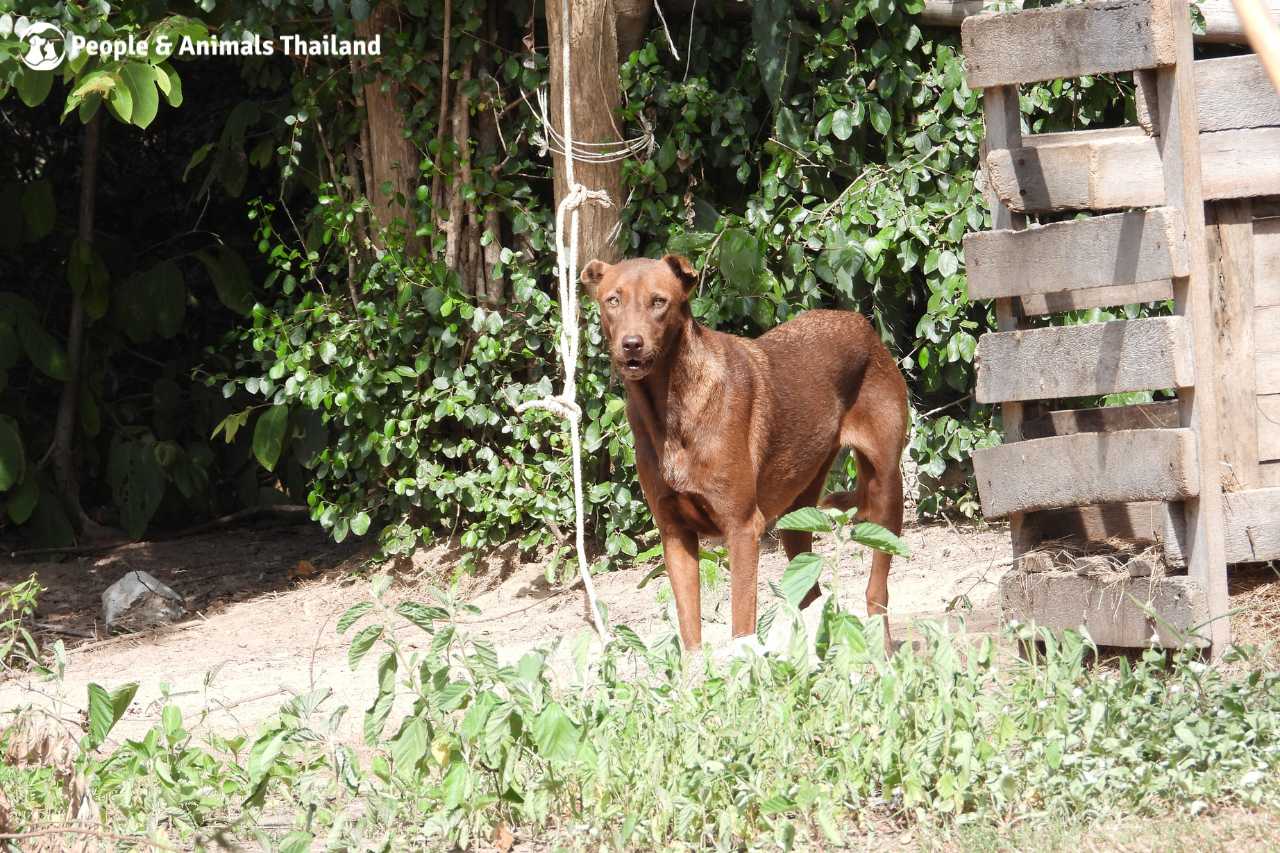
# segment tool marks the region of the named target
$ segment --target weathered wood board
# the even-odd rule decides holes
[[[1263,353],[1280,352],[1280,306],[1257,307],[1254,312],[1254,345],[1257,353]]]
[[[968,85],[974,89],[1170,65],[1176,58],[1174,31],[1165,0],[1104,0],[1080,5],[977,16],[966,19],[962,25],[962,50],[966,59]]]
[[[1188,577],[1140,578],[1113,581],[1060,573],[1025,574],[1011,571],[1003,577],[1000,584],[1002,611],[1005,621],[1031,622],[1056,631],[1085,629],[1097,645],[1137,648],[1148,647],[1154,638],[1160,646],[1170,647],[1202,643],[1192,632],[1207,617],[1207,602],[1201,586]],[[1148,611],[1158,614],[1158,619],[1150,618]]]
[[[1029,440],[974,451],[973,462],[984,516],[989,519],[1000,518],[1014,512],[1114,503],[1182,500],[1198,494],[1200,484],[1196,436],[1190,428],[1131,430],[1109,433],[1086,433]]]
[[[1019,299],[1023,313],[1028,316],[1040,316],[1048,314],[1107,307],[1158,302],[1172,299],[1172,282],[1166,279],[1135,284],[1120,285],[1024,296]]]
[[[1259,307],[1275,306],[1280,305],[1280,218],[1255,219],[1253,231],[1254,279],[1254,306]]]
[[[1204,32],[1195,34],[1195,42],[1216,43],[1248,44],[1235,10],[1232,0],[1201,0],[1199,6],[1204,18]],[[984,13],[991,5],[990,0],[925,0],[921,21],[927,25],[957,27],[968,17]],[[1273,18],[1280,21],[1280,3],[1275,0],[1265,0],[1264,5],[1270,8]],[[1010,6],[1022,7],[1022,0],[1011,0]]]
[[[1256,368],[1249,363],[1255,359],[1253,310],[1254,300],[1253,219],[1250,199],[1224,200],[1207,207],[1206,235],[1208,244],[1209,284],[1213,291],[1211,300],[1213,363],[1218,365],[1216,380],[1219,421],[1220,452],[1224,487],[1232,491],[1257,487],[1258,437],[1255,419],[1237,415],[1252,409],[1256,395]]]
[[[1062,222],[1023,230],[1001,230],[970,233],[963,239],[969,299],[990,299],[1158,281],[1188,275],[1188,256],[1182,214],[1175,209],[1163,207]]]
[[[1280,461],[1259,463],[1259,483],[1260,487],[1268,488],[1275,487],[1280,488]]]
[[[985,176],[996,195],[1013,210],[1026,213],[1086,210],[1100,211],[1164,205],[1163,172],[1156,141],[1137,128],[1025,137],[1021,149],[991,149],[985,161]],[[1280,194],[1280,127],[1201,133],[1200,140],[1204,199],[1211,200]]]
[[[1147,502],[1134,502],[1056,509],[1025,513],[1022,539],[1013,541],[1014,554],[1020,554],[1050,541],[1079,546],[1114,539],[1141,545],[1161,544],[1167,567],[1180,569],[1185,567],[1182,544],[1184,520],[1181,503]]]
[[[1201,133],[1235,129],[1280,126],[1280,96],[1272,85],[1258,57],[1254,53],[1240,56],[1200,60],[1194,64],[1200,129]],[[1153,89],[1139,85],[1136,101],[1138,123],[1149,132],[1155,131],[1157,107],[1147,96],[1155,94]]]
[[[1259,562],[1280,559],[1280,488],[1265,488],[1224,494],[1225,541],[1228,563]]]
[[[976,398],[981,403],[1055,399],[1125,392],[1186,387],[1195,383],[1194,361],[1187,321],[1181,317],[1162,317],[984,334],[978,344]]]
[[[1179,426],[1178,401],[1165,401],[1131,405],[1054,411],[1024,421],[1023,434],[1027,439],[1090,432],[1111,432],[1123,430],[1155,428],[1175,428]]]
[[[1280,352],[1257,352],[1255,356],[1255,367],[1256,391],[1258,395],[1280,394]]]
[[[1265,462],[1280,460],[1280,395],[1268,395],[1256,397],[1257,413],[1256,417],[1258,448],[1258,461]]]

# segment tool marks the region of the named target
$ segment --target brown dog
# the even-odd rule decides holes
[[[669,254],[660,260],[627,260],[612,266],[593,259],[580,277],[598,303],[613,366],[625,382],[628,418],[634,432],[637,468],[642,488],[659,530],[684,646],[693,650],[701,644],[699,536],[723,536],[729,549],[733,636],[755,633],[759,539],[773,521],[790,510],[818,504],[829,470],[841,446],[857,454],[857,491],[829,496],[824,503],[846,509],[857,505],[860,517],[901,533],[903,494],[900,466],[908,425],[906,384],[895,362],[864,316],[850,311],[811,310],[753,340],[709,330],[694,321],[687,299],[698,278],[687,259]],[[875,551],[866,596],[868,613],[886,613],[890,555]],[[811,549],[812,534],[784,530],[780,536],[789,559]],[[820,595],[816,583],[801,604],[806,607]]]

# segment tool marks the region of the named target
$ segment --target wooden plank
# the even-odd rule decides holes
[[[972,233],[963,238],[969,298],[974,300],[1062,292],[1070,290],[1165,280],[1188,273],[1185,232],[1179,210],[1162,207],[1063,222],[1018,231],[1001,230]]]
[[[1189,428],[1129,430],[1111,433],[1086,433],[1029,440],[975,451],[973,461],[984,516],[989,519],[1004,517],[1010,513],[1075,506],[1125,502],[1183,500],[1199,493],[1200,479],[1195,433]]]
[[[1244,128],[1280,126],[1280,98],[1255,53],[1239,56],[1200,60],[1195,63],[1195,70],[1199,126],[1201,133]],[[1136,101],[1138,122],[1143,128],[1153,131],[1155,127],[1154,107],[1148,94],[1155,94],[1148,86],[1139,85]]]
[[[1024,539],[1013,543],[1014,554],[1021,554],[1048,541],[1077,546],[1114,540],[1141,545],[1160,544],[1167,567],[1180,569],[1186,567],[1182,547],[1184,521],[1181,503],[1131,502],[1067,508],[1030,512],[1024,515]]]
[[[1156,140],[1163,169],[1164,195],[1167,205],[1181,208],[1187,231],[1191,275],[1173,278],[1175,312],[1189,319],[1196,361],[1195,386],[1178,388],[1182,426],[1194,431],[1196,479],[1201,488],[1184,502],[1185,526],[1183,544],[1189,577],[1203,588],[1211,621],[1202,631],[1215,660],[1227,651],[1230,641],[1229,605],[1223,528],[1222,475],[1217,387],[1218,373],[1224,366],[1216,362],[1215,334],[1205,221],[1202,164],[1190,15],[1187,0],[1167,0],[1177,43],[1177,63],[1158,70],[1158,132]],[[1252,130],[1227,132],[1255,134],[1267,131]],[[1256,195],[1256,187],[1241,195]]]
[[[1280,489],[1280,461],[1259,463],[1259,482],[1261,487],[1266,488],[1276,487]]]
[[[1255,373],[1256,393],[1260,395],[1280,394],[1280,352],[1261,352],[1255,354]]]
[[[1225,536],[1227,563],[1259,562],[1280,559],[1280,488],[1264,488],[1225,494],[1224,499]]]
[[[985,162],[987,151],[1020,147],[1022,138],[1019,91],[1016,86],[987,88],[983,94],[984,137],[981,159]],[[992,212],[992,228],[1003,230],[1019,230],[1026,227],[1026,217],[1013,212],[987,188],[988,207]],[[1024,317],[1018,299],[996,299],[994,305],[997,327],[1002,333],[1015,330],[1023,325]],[[1025,414],[1023,405],[1008,402],[1000,407],[1004,440],[1014,442],[1022,440],[1021,425]],[[1022,515],[1015,512],[1008,515],[1011,537],[1015,542],[1021,537]]]
[[[1165,647],[1203,644],[1193,631],[1208,615],[1206,597],[1200,584],[1187,577],[1110,579],[1086,577],[1059,572],[1031,574],[1009,572],[1000,582],[1002,612],[1006,621],[1032,622],[1057,632],[1084,629],[1098,646],[1142,648],[1155,644]]]
[[[1215,43],[1248,44],[1231,0],[1202,0],[1200,6],[1205,22],[1204,32],[1194,35],[1196,43]],[[982,13],[991,5],[990,0],[925,0],[924,9],[921,15],[921,22],[930,26],[959,27],[966,18]],[[1280,0],[1268,0],[1264,4],[1271,9],[1273,18],[1280,20]],[[1019,8],[1023,5],[1021,0],[1012,0],[1008,5]]]
[[[1134,284],[1121,285],[1025,296],[1019,300],[1024,314],[1028,316],[1040,316],[1055,313],[1125,305],[1142,304],[1165,301],[1172,298],[1172,283],[1168,279]]]
[[[1174,29],[1165,0],[1103,0],[1075,6],[1025,10],[970,17],[962,23],[962,50],[965,55],[968,85],[974,89],[1170,65],[1175,59]]]
[[[1215,333],[1213,337],[1218,409],[1224,413],[1249,411],[1257,394],[1253,318],[1253,218],[1250,200],[1224,200],[1208,207],[1208,239],[1209,281],[1213,292],[1210,299]],[[1241,490],[1255,487],[1258,456],[1258,438],[1255,419],[1247,417],[1224,417],[1219,420],[1223,484],[1229,490]]]
[[[1280,306],[1268,306],[1254,309],[1254,337],[1256,353],[1268,353],[1280,351]]]
[[[1195,374],[1189,327],[1182,317],[1158,317],[1093,324],[1053,327],[982,335],[977,350],[977,370],[976,399],[982,403],[1041,400],[1185,387],[1194,384]]]
[[[1175,428],[1179,426],[1178,404],[1175,400],[1130,405],[1054,411],[1024,421],[1023,434],[1027,439],[1091,432],[1111,432],[1123,430],[1154,428]]]
[[[1259,462],[1280,461],[1280,395],[1265,395],[1256,398],[1256,414],[1258,457]]]
[[[1256,219],[1253,226],[1254,246],[1254,290],[1255,306],[1263,307],[1280,305],[1280,218]]]
[[[1146,135],[1141,128],[1132,127],[1100,131],[1025,137],[1023,148],[991,151],[986,160],[985,179],[999,198],[1015,212],[1036,213],[1078,210],[1109,210],[1166,205],[1163,172],[1155,139]],[[1280,194],[1280,127],[1203,133],[1200,140],[1204,199],[1212,200]]]

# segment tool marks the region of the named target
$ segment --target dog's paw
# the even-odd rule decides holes
[[[733,659],[757,657],[764,657],[770,650],[761,643],[755,633],[735,638],[723,649],[723,656],[727,659]]]

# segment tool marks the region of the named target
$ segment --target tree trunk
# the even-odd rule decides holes
[[[655,0],[614,0],[617,13],[616,25],[619,62],[625,61],[631,53],[641,48],[649,29],[649,21]]]
[[[69,520],[78,535],[97,532],[98,526],[86,517],[80,501],[80,489],[75,457],[75,442],[83,358],[84,320],[84,295],[73,288],[68,330],[67,346],[70,375],[62,389],[55,426],[52,453],[54,476]],[[78,230],[77,237],[84,248],[79,251],[89,251],[93,243],[96,194],[96,175],[99,157],[100,109],[84,127],[83,138]]]
[[[416,237],[412,203],[419,174],[419,158],[417,150],[407,138],[403,114],[397,102],[400,86],[391,78],[377,73],[363,88],[367,136],[363,156],[373,220],[384,228],[400,219],[405,225],[406,253],[415,254],[420,246],[420,240]],[[399,29],[399,10],[393,2],[378,4],[366,20],[355,22],[356,36],[368,39],[379,32],[385,36]],[[375,241],[381,245],[380,238],[374,235]]]
[[[571,61],[571,104],[574,139],[578,142],[609,142],[623,139],[615,118],[620,104],[619,71],[615,0],[568,0]],[[575,180],[589,190],[606,190],[612,202],[610,208],[588,202],[579,209],[580,229],[578,268],[595,257],[610,263],[620,257],[612,234],[619,224],[622,199],[621,162],[595,164],[574,160]],[[547,15],[549,36],[551,121],[557,131],[563,132],[562,105],[564,80],[561,38],[561,0],[547,0]],[[554,188],[557,207],[569,191],[564,158],[554,154]]]

